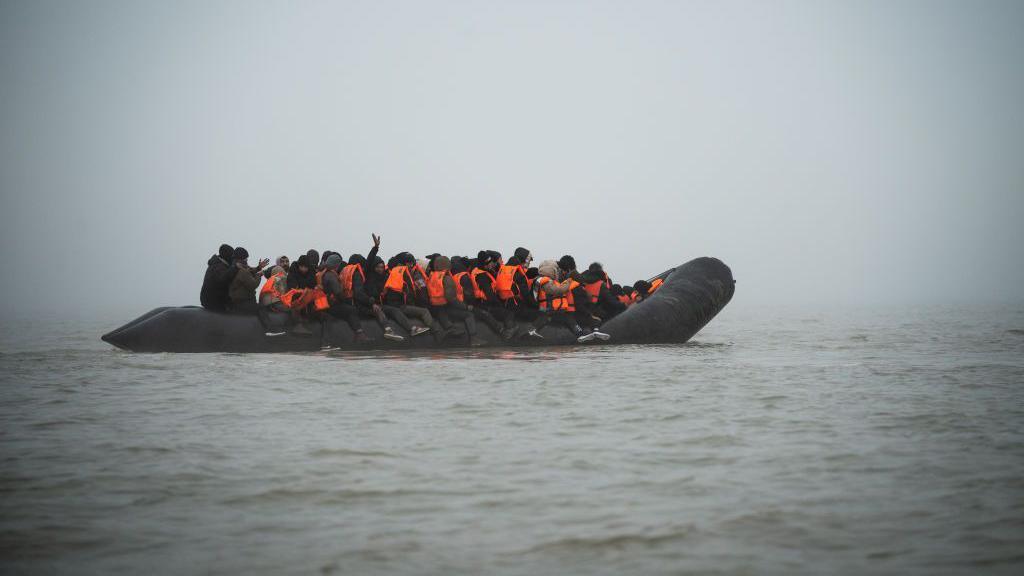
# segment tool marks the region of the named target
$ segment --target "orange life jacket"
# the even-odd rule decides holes
[[[604,280],[599,280],[594,282],[583,285],[590,298],[590,303],[597,303],[602,285],[604,284]]]
[[[464,300],[464,289],[462,283],[462,278],[469,273],[464,271],[465,272],[460,272],[453,275],[453,280],[455,281],[458,300],[463,303]]]
[[[273,274],[273,275],[265,281],[259,292],[259,296],[261,299],[263,295],[268,293],[279,299],[282,299],[282,294],[275,288],[275,283],[278,278],[285,276],[284,272]]]
[[[651,286],[648,291],[648,297],[652,294],[663,284],[663,280],[659,278],[651,282]]]
[[[353,278],[355,273],[358,272],[362,280],[365,282],[365,274],[361,265],[357,264],[349,264],[343,268],[339,276],[341,283],[343,296],[348,299],[353,299],[354,295],[353,284]]]
[[[543,286],[553,280],[547,277],[537,277],[538,290],[537,295],[538,305],[541,310],[562,311],[571,312],[575,311],[575,302],[572,290],[576,289],[579,285],[575,280],[570,281],[570,288],[564,295],[558,296],[550,296],[543,290]]]
[[[474,291],[474,296],[477,300],[486,301],[487,299],[485,292],[480,288],[476,277],[481,274],[485,274],[490,278],[492,287],[494,286],[495,278],[490,272],[481,268],[474,268],[470,276]]]
[[[383,292],[390,290],[402,295],[404,300],[406,296],[404,289],[407,281],[415,288],[408,267],[403,265],[399,265],[392,268],[384,285],[384,289],[381,296],[384,296]]]
[[[448,302],[445,296],[444,285],[444,277],[450,275],[450,271],[445,270],[443,271],[435,271],[431,272],[427,281],[427,288],[429,303],[434,306],[445,306]]]
[[[621,294],[617,296],[617,298],[621,303],[627,306],[628,306],[633,303],[632,302],[631,297],[625,294]]]
[[[503,265],[500,268],[493,284],[494,291],[500,300],[518,299],[518,289],[514,281],[517,272],[521,272],[525,275],[525,270],[522,266],[516,265]]]

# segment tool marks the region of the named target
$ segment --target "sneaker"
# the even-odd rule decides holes
[[[428,327],[421,327],[417,326],[413,327],[409,334],[414,337],[427,332],[431,329]]]
[[[340,350],[341,348],[336,346],[330,345],[323,345],[325,346],[321,346],[320,350],[323,352],[327,352]]]
[[[291,331],[293,335],[306,336],[310,336],[313,334],[305,323],[301,323],[294,326]]]
[[[577,340],[578,343],[585,343],[593,340],[597,338],[597,333],[591,332],[578,337]]]
[[[383,336],[386,339],[399,342],[404,341],[404,337],[400,335],[395,333],[393,329],[389,327],[389,328],[385,329]]]
[[[269,331],[265,333],[265,336],[270,337],[275,337],[279,336],[286,335],[286,331]]]
[[[527,336],[538,339],[544,339],[544,336],[539,333],[536,329],[531,329],[527,334]]]
[[[604,341],[608,341],[611,337],[609,334],[601,332],[595,329],[592,333],[596,338],[601,340]]]

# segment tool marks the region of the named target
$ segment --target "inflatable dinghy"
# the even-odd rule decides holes
[[[137,352],[234,352],[239,353],[316,351],[326,342],[338,348],[355,350],[464,347],[468,338],[464,336],[452,336],[439,343],[429,331],[413,339],[398,326],[395,331],[406,337],[401,343],[384,339],[382,331],[373,319],[363,320],[363,329],[374,342],[356,345],[353,341],[353,333],[344,321],[332,318],[322,323],[310,322],[313,336],[266,336],[267,330],[256,315],[236,315],[212,312],[197,306],[157,308],[102,336],[103,340],[121,349]],[[696,259],[656,276],[664,280],[663,285],[649,298],[635,304],[602,325],[601,331],[612,336],[606,344],[637,343],[685,343],[713,318],[733,297],[735,283],[729,268],[717,259],[704,257]],[[504,341],[481,322],[477,322],[478,336],[490,347],[577,345],[576,337],[566,327],[550,324],[540,331],[544,339],[526,338]],[[270,320],[282,325],[288,315],[280,314]],[[529,331],[527,323],[521,323],[520,334]]]

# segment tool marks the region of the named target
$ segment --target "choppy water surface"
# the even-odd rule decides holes
[[[688,345],[604,347],[426,355],[140,355],[111,350],[97,336],[124,321],[8,324],[0,365],[0,571],[32,573],[506,573],[510,574],[631,573],[1020,573],[1024,568],[1024,317],[1023,306],[998,309],[946,308],[809,313],[727,310]]]

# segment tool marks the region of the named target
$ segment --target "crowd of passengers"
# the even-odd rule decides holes
[[[399,341],[406,339],[393,326],[401,327],[411,338],[430,332],[439,341],[463,332],[470,347],[486,344],[477,334],[476,322],[482,322],[507,341],[519,338],[544,339],[539,330],[551,322],[569,328],[581,343],[595,339],[607,340],[609,335],[600,331],[601,324],[656,291],[663,280],[639,281],[626,288],[612,282],[598,262],[579,273],[570,254],[532,266],[533,257],[529,250],[518,247],[506,262],[497,251],[481,250],[475,258],[434,254],[418,260],[409,252],[398,253],[386,262],[379,255],[380,237],[373,234],[373,246],[367,255],[353,254],[346,260],[338,252],[310,250],[293,261],[281,255],[272,267],[267,258],[250,267],[246,249],[225,244],[209,259],[200,296],[202,306],[209,310],[239,314],[258,314],[272,337],[286,334],[284,330],[271,328],[270,312],[290,314],[289,330],[296,335],[312,335],[306,322],[326,320],[327,315],[344,320],[354,333],[355,343],[371,342],[362,327],[363,318],[377,322],[388,340]],[[464,332],[455,327],[456,322],[464,325]],[[417,319],[423,326],[414,325],[410,319]]]

